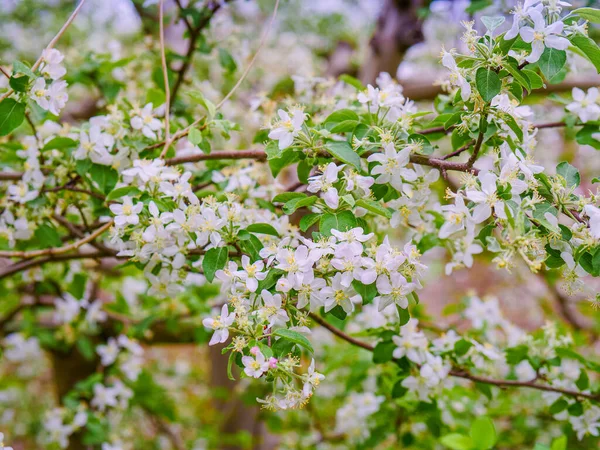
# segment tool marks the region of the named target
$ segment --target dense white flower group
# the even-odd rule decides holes
[[[586,289],[582,278],[596,271],[600,240],[599,195],[580,188],[581,174],[567,162],[550,171],[532,159],[538,139],[533,107],[521,105],[523,87],[508,55],[518,59],[517,70],[542,60],[546,49],[566,50],[573,34],[586,31],[580,24],[562,22],[560,14],[566,2],[528,0],[516,8],[511,29],[496,41],[492,29],[482,38],[468,22],[464,39],[470,54],[443,50],[440,63],[449,71],[441,96],[431,125],[391,76],[382,73],[373,85],[298,76],[293,78],[301,105],[264,96],[252,102],[252,115],[268,125],[253,141],[269,140],[253,161],[240,160],[231,150],[223,161],[212,155],[209,140],[229,139],[236,125],[212,113],[196,128],[183,128],[188,117],[167,117],[169,106],[175,115],[180,105],[158,105],[149,98],[140,103],[139,87],[127,84],[103,113],[75,126],[47,121],[29,136],[14,139],[17,170],[6,188],[0,216],[0,235],[7,257],[22,255],[25,264],[41,255],[64,255],[65,273],[35,267],[17,280],[33,284],[35,306],[51,307],[52,336],[36,336],[37,328],[28,325],[2,339],[3,357],[13,365],[40,358],[42,345],[73,346],[99,364],[95,374],[75,389],[63,406],[51,409],[43,420],[44,442],[66,449],[72,436],[94,421],[116,422],[135,403],[134,388],[145,369],[143,339],[151,340],[155,318],[184,317],[211,334],[208,345],[221,345],[229,357],[229,377],[235,364],[246,381],[261,380],[272,387],[256,401],[271,411],[302,408],[319,388],[327,395],[336,375],[316,371],[327,358],[324,344],[310,327],[312,319],[363,350],[373,350],[373,361],[395,362],[394,371],[372,368],[368,378],[379,382],[356,387],[336,413],[335,431],[357,442],[367,440],[380,412],[406,393],[406,404],[434,404],[444,424],[453,427],[452,409],[467,395],[459,389],[477,379],[487,386],[507,380],[543,385],[542,405],[554,410],[564,402],[567,406],[552,417],[568,423],[579,439],[600,434],[600,407],[581,398],[594,398],[585,360],[570,350],[575,341],[551,323],[532,335],[506,320],[496,299],[469,298],[461,316],[472,326],[466,332],[429,326],[417,304],[428,269],[420,255],[433,247],[446,248],[445,274],[474,265],[476,255],[489,252],[498,268],[513,269],[522,259],[532,272],[559,268],[569,290]],[[26,89],[12,96],[58,116],[68,100],[62,53],[47,49]],[[600,118],[598,89],[573,89],[564,123],[593,127]],[[98,285],[114,287],[111,270],[98,262],[104,257],[125,260],[114,271],[139,271],[143,301],[137,301],[125,282],[114,296],[98,295]],[[436,157],[438,135],[451,133],[452,153]],[[518,35],[526,48],[522,54],[498,50]],[[121,450],[121,435],[114,433],[104,439],[101,450]],[[497,89],[488,97],[479,78],[483,70],[489,79],[499,78]],[[177,129],[165,149],[176,153],[176,158],[163,159],[161,138]],[[109,222],[111,231],[92,240],[84,238]],[[443,180],[448,186],[445,205],[434,194]],[[71,248],[43,250],[79,238]],[[447,174],[454,169],[463,172],[459,184]],[[40,254],[27,252],[37,243],[43,247]],[[297,174],[299,185],[283,186]],[[298,226],[291,215],[299,210],[302,216]],[[204,330],[195,330],[195,338],[204,339]],[[386,392],[391,377],[394,394]],[[79,255],[86,263],[68,260]],[[174,138],[187,134],[186,142]]]

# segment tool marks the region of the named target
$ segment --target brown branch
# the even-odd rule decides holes
[[[436,127],[425,129],[416,132],[416,133],[424,135],[439,133],[450,134],[455,128],[455,126],[451,126],[447,128],[443,126]],[[567,123],[560,121],[556,122],[544,123],[538,124],[534,124],[533,127],[539,129],[556,128],[565,127]],[[577,124],[574,126],[581,126],[581,124]]]
[[[50,262],[61,262],[78,259],[95,259],[108,257],[121,258],[112,254],[107,254],[100,251],[95,251],[91,252],[68,254],[54,255],[41,258],[35,258],[22,260],[0,270],[0,279],[31,268],[43,265]]]
[[[458,155],[465,151],[472,146],[475,142],[475,140],[471,140],[470,142],[456,150],[444,156],[440,159],[445,160]]]
[[[53,215],[53,219],[66,228],[74,235],[81,239],[85,239],[85,234],[75,225],[70,222],[65,218],[56,214]],[[94,247],[108,255],[116,255],[118,252],[115,250],[111,249],[100,243],[93,240],[89,243]],[[84,218],[83,214],[81,218]]]
[[[215,110],[219,110],[223,105],[233,94],[240,86],[252,68],[259,54],[265,43],[274,22],[278,9],[280,0],[276,0],[272,16],[262,37],[258,47],[248,65],[236,83],[220,102],[215,106]],[[206,118],[203,116],[192,123],[185,128],[174,134],[170,140],[166,139],[165,141],[154,144],[145,148],[144,150],[156,148],[164,145],[164,149],[167,149],[173,143],[189,134],[190,130],[197,126],[200,122]],[[204,124],[200,129],[207,127]]]
[[[165,165],[175,165],[185,163],[209,160],[245,159],[252,159],[260,161],[266,160],[267,156],[263,150],[235,150],[231,151],[216,151],[208,154],[202,153],[177,157],[165,160]]]
[[[168,76],[168,71],[165,52],[164,27],[164,0],[159,0],[159,36],[161,60],[161,64],[163,76],[165,95],[165,146],[162,151],[160,157],[162,159],[168,150],[170,139],[170,106],[171,102],[169,81]]]
[[[209,154],[200,153],[172,158],[165,161],[166,165],[174,165],[186,163],[210,160],[243,159],[253,159],[258,161],[262,161],[266,160],[267,156],[265,152],[261,150],[235,150],[231,151],[216,151]],[[414,154],[410,156],[410,161],[414,164],[425,165],[445,170],[454,171],[470,172],[476,175],[480,170],[468,166],[467,163],[458,163],[445,161],[442,159],[432,158],[424,155]],[[319,156],[331,156],[327,152]]]
[[[105,202],[106,198],[102,194],[96,193],[92,191],[81,188],[76,187],[72,186],[68,185],[59,186],[52,188],[42,190],[44,193],[49,192],[57,192],[65,190],[74,192],[83,193],[96,198]]]
[[[194,28],[183,13],[183,7],[180,0],[176,0],[176,3],[181,13],[181,16],[185,23],[189,33],[189,44],[182,66],[177,72],[177,77],[173,86],[171,97],[173,102],[175,101],[179,90],[184,80],[185,76],[191,65],[196,47],[198,38],[200,37],[203,31],[209,24],[215,14],[222,6],[221,2],[213,2],[205,9],[206,15],[200,23]]]
[[[549,84],[544,87],[532,91],[532,94],[536,94],[556,92],[570,92],[574,87],[578,87],[584,90],[600,85],[600,76],[596,75],[588,76],[575,76],[557,84]],[[417,83],[410,83],[399,80],[403,87],[403,95],[413,100],[418,101],[431,100],[444,93],[440,85],[434,84],[436,80],[431,80],[427,82]]]
[[[28,251],[0,251],[0,257],[10,257],[33,258],[46,255],[57,255],[67,253],[80,247],[94,240],[110,228],[113,224],[112,218],[111,220],[86,237],[66,246],[55,248],[51,248]]]
[[[480,150],[483,143],[484,134],[483,130],[480,130],[477,140],[474,147],[473,152],[468,161],[467,162],[467,166],[468,168],[472,168],[478,156]]]
[[[584,398],[596,401],[600,401],[600,395],[589,394],[573,390],[565,389],[536,383],[535,380],[531,381],[505,380],[490,378],[474,375],[460,368],[454,368],[449,373],[450,376],[471,380],[475,382],[503,387],[519,387],[535,389],[544,391],[560,393],[566,395],[578,398]],[[373,352],[375,347],[365,342],[356,339],[348,335],[338,328],[333,326],[317,315],[313,313],[309,313],[309,317],[335,335],[353,345],[364,349]]]
[[[488,378],[471,374],[471,373],[461,370],[454,369],[449,372],[449,375],[470,380],[479,383],[494,385],[500,387],[521,387],[535,389],[545,391],[558,393],[578,398],[584,398],[596,401],[600,401],[600,395],[586,393],[573,390],[560,388],[536,383],[535,380],[529,381],[507,380],[503,380]]]
[[[317,323],[328,330],[335,335],[355,346],[365,349],[369,351],[374,351],[374,346],[362,341],[356,339],[350,336],[339,329],[330,324],[315,313],[309,312],[309,317]]]

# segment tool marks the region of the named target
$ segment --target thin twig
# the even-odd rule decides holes
[[[162,67],[165,90],[165,145],[160,155],[161,160],[164,157],[168,150],[170,143],[170,91],[165,50],[164,31],[164,0],[160,0],[159,5],[159,35],[161,59],[161,63]]]
[[[578,398],[584,398],[596,401],[600,401],[600,395],[589,394],[573,390],[560,388],[536,383],[535,380],[529,381],[507,380],[494,379],[480,376],[474,375],[465,370],[458,368],[454,368],[449,373],[450,376],[467,379],[475,382],[503,387],[519,387],[535,389],[544,391],[560,393],[566,395]],[[353,345],[364,349],[373,352],[375,348],[371,344],[361,341],[352,337],[330,324],[314,313],[309,313],[309,317],[335,335]]]
[[[81,0],[79,4],[75,9],[71,15],[67,20],[63,26],[55,36],[45,48],[45,50],[49,50],[53,48],[65,32],[69,26],[73,21],[78,13],[85,2],[85,0]],[[34,73],[41,64],[43,60],[43,51],[39,57],[34,64],[30,70]],[[8,97],[14,92],[13,89],[10,89],[0,97],[0,101]]]
[[[480,130],[477,140],[474,147],[473,152],[471,156],[467,162],[467,166],[468,168],[472,168],[474,163],[476,161],[483,142],[484,137],[484,133],[483,130]]]
[[[57,255],[67,253],[73,250],[75,250],[97,238],[110,228],[113,224],[112,218],[111,220],[86,237],[79,240],[71,244],[61,247],[51,248],[29,251],[0,251],[0,257],[10,257],[33,258],[46,255]]]
[[[121,258],[112,254],[107,254],[100,251],[94,251],[92,252],[54,255],[41,258],[28,259],[17,262],[0,270],[0,279],[28,269],[46,264],[52,262],[61,262],[79,259],[95,259],[108,257],[115,258]]]
[[[240,78],[230,91],[226,95],[216,106],[217,111],[226,102],[242,83],[250,71],[257,57],[264,45],[276,16],[280,0],[276,0],[275,6],[269,23],[262,37],[259,45],[253,57]],[[155,148],[164,144],[165,148],[168,148],[174,142],[188,135],[191,129],[198,125],[205,117],[203,116],[192,123],[182,130],[174,134],[171,139],[167,139],[163,142],[155,144],[145,149]],[[164,156],[161,152],[161,157],[165,157]],[[164,148],[163,153],[165,153]]]
[[[444,156],[440,159],[445,160],[458,155],[462,153],[472,146],[475,142],[475,140],[471,140],[470,142],[456,150]]]

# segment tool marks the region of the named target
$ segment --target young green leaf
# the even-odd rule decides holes
[[[216,247],[208,250],[205,255],[202,264],[203,269],[206,279],[211,283],[214,279],[216,271],[222,269],[225,265],[227,261],[228,257],[228,251],[227,247]]]
[[[295,331],[287,329],[281,328],[274,331],[273,334],[274,335],[288,340],[294,342],[294,343],[303,347],[307,350],[313,354],[314,350],[309,340],[303,335]]]
[[[579,186],[581,180],[579,172],[576,168],[567,162],[562,162],[557,165],[556,169],[558,174],[562,176],[566,181],[568,187],[575,187]]]
[[[360,170],[361,164],[360,160],[360,156],[354,151],[348,142],[344,141],[334,141],[326,144],[326,148],[329,153],[336,158],[341,161],[345,163],[349,164],[353,166],[358,170]]]
[[[479,450],[487,450],[492,448],[496,441],[496,431],[493,422],[487,417],[478,417],[472,424],[470,430],[470,436],[475,447]]]
[[[563,50],[558,50],[550,47],[546,47],[539,60],[537,63],[546,79],[550,80],[557,74],[561,71],[566,62],[566,52]]]
[[[5,98],[0,104],[0,136],[6,136],[18,127],[23,121],[25,117],[25,104],[17,102],[17,101],[11,98]]]
[[[270,235],[278,237],[280,235],[279,234],[275,228],[271,225],[266,223],[256,223],[250,225],[246,227],[246,230],[251,232]]]
[[[476,75],[476,86],[484,101],[488,102],[492,100],[496,95],[500,93],[501,85],[501,81],[497,73],[490,69],[486,69],[482,67],[477,70]]]

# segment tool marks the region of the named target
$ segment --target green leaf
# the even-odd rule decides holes
[[[578,33],[568,37],[571,43],[582,52],[589,61],[593,64],[596,69],[599,74],[600,72],[600,49],[597,44],[593,40],[588,37]]]
[[[37,241],[39,247],[44,248],[59,247],[63,244],[59,234],[54,227],[49,224],[44,223],[38,226],[34,233],[34,236]]]
[[[487,16],[482,16],[481,19],[487,30],[491,33],[496,29],[503,24],[505,20],[505,16],[497,16],[493,17]]]
[[[286,203],[295,198],[306,198],[307,194],[302,193],[298,192],[285,192],[275,196],[272,201],[274,203]]]
[[[567,437],[564,435],[553,440],[550,450],[567,450]]]
[[[546,219],[545,214],[549,213],[556,217],[558,214],[558,210],[554,206],[547,202],[543,202],[535,205],[535,209],[533,213],[534,219],[538,221],[542,225],[549,230],[557,232],[560,230],[555,227]]]
[[[346,231],[357,226],[356,219],[353,213],[349,211],[344,211],[337,214],[326,214],[321,217],[319,228],[320,228],[320,232],[326,236],[331,236],[331,230],[334,229],[340,231]]]
[[[110,201],[111,200],[115,200],[124,196],[128,196],[132,197],[141,194],[141,191],[137,187],[131,186],[127,186],[119,188],[113,190],[107,195],[106,199]]]
[[[237,65],[231,54],[227,50],[223,48],[219,48],[218,52],[219,62],[220,64],[227,72],[232,73],[237,69]]]
[[[572,11],[571,14],[575,14],[584,19],[590,22],[595,23],[600,23],[600,10],[588,7],[582,7]]]
[[[493,422],[487,417],[478,417],[472,424],[470,430],[470,436],[475,447],[480,450],[487,450],[492,448],[496,441],[496,431]]]
[[[83,298],[87,281],[87,275],[83,273],[78,273],[73,276],[73,281],[69,284],[68,291],[71,294],[77,299]]]
[[[522,69],[521,72],[526,75],[529,80],[531,85],[531,89],[539,89],[543,87],[544,85],[543,79],[535,72],[531,70],[527,69]]]
[[[367,88],[356,78],[346,74],[344,74],[339,77],[339,80],[344,82],[354,87],[359,91],[363,91]]]
[[[18,102],[11,98],[5,98],[0,104],[0,136],[6,136],[19,126],[23,121],[25,117],[25,104]]]
[[[90,339],[86,336],[79,336],[76,341],[76,345],[80,353],[86,360],[91,361],[94,359],[95,355],[94,347]]]
[[[143,370],[136,381],[131,386],[134,393],[132,400],[132,404],[139,405],[144,409],[156,416],[173,421],[176,419],[176,409],[173,400],[169,395],[166,389],[156,382],[149,371]]]
[[[581,179],[578,170],[567,162],[562,162],[557,165],[556,169],[558,174],[562,176],[566,181],[568,187],[575,187],[579,186]]]
[[[588,124],[581,128],[577,133],[575,137],[577,142],[582,145],[589,145],[598,150],[600,150],[600,140],[594,138],[593,135],[600,132],[600,127]]]
[[[268,290],[268,289],[272,288],[276,284],[278,280],[285,272],[281,270],[277,269],[271,269],[268,273],[264,280],[262,280],[259,282],[257,291],[260,292],[264,289]]]
[[[36,76],[29,66],[22,62],[17,60],[13,62],[13,74],[18,74],[18,73],[26,75],[31,78],[35,78]]]
[[[282,169],[300,160],[301,152],[295,150],[290,148],[284,150],[275,157],[271,158],[268,158],[269,168],[270,166],[273,176],[276,177],[280,173]]]
[[[260,259],[259,253],[263,246],[261,241],[254,235],[250,235],[249,238],[240,242],[241,247],[244,252],[248,253],[252,261],[256,261]]]
[[[551,415],[553,415],[558,414],[564,410],[568,407],[568,403],[565,399],[559,398],[550,405],[549,411]]]
[[[256,223],[250,225],[246,227],[246,230],[251,232],[270,235],[278,237],[280,235],[279,234],[275,228],[271,225],[266,223]]]
[[[361,166],[360,157],[352,148],[348,142],[344,141],[334,141],[326,144],[326,148],[329,153],[337,159],[345,163],[349,164],[353,166],[359,171]]]
[[[272,334],[288,340],[294,342],[294,343],[303,347],[310,352],[314,354],[314,350],[309,340],[303,335],[295,331],[287,329],[282,328],[274,331]]]
[[[444,436],[440,439],[440,443],[445,446],[453,450],[472,450],[472,443],[471,439],[467,436],[460,434],[456,433],[452,433]]]
[[[192,128],[189,132],[187,137],[189,142],[193,145],[197,146],[202,140],[202,135],[200,131],[196,128]]]
[[[464,339],[461,339],[455,343],[454,348],[455,353],[459,356],[464,356],[473,345],[472,343]]]
[[[497,73],[490,69],[486,69],[482,67],[477,70],[476,75],[476,86],[484,101],[488,102],[492,100],[496,95],[500,93],[501,85],[501,81]]]
[[[146,104],[151,103],[154,105],[161,105],[165,103],[166,99],[166,95],[164,90],[156,88],[150,88],[146,93]]]
[[[110,167],[108,166],[96,164],[92,164],[90,171],[90,175],[92,179],[98,186],[101,191],[105,194],[107,194],[113,190],[118,180],[118,172]]]
[[[56,137],[51,140],[47,143],[45,145],[42,150],[45,151],[53,149],[60,149],[69,148],[77,146],[77,142],[72,139],[64,137]]]
[[[566,62],[566,52],[563,50],[558,50],[550,47],[546,47],[539,60],[537,63],[547,80],[551,80],[562,69]]]
[[[393,341],[379,341],[376,345],[373,351],[373,362],[376,364],[382,364],[391,361],[393,358],[393,353],[396,347]]]
[[[330,132],[333,133],[341,133],[350,132],[354,131],[354,130],[359,123],[358,121],[348,120],[336,124],[336,125],[331,128]]]
[[[401,385],[404,380],[405,379],[401,379],[394,384],[391,395],[393,399],[395,399],[403,397],[408,391],[408,389]]]
[[[399,317],[399,321],[398,323],[401,327],[405,325],[409,322],[410,318],[410,314],[408,310],[408,309],[401,308],[400,306],[396,305],[396,307]]]
[[[227,247],[216,247],[208,250],[205,255],[202,263],[203,271],[207,281],[212,282],[214,279],[216,271],[224,268],[228,258],[228,251]]]
[[[283,209],[284,212],[289,215],[298,209],[304,207],[310,206],[314,204],[318,200],[318,196],[310,196],[303,198],[296,198],[289,201],[284,204]]]
[[[79,175],[83,177],[84,176],[88,173],[92,165],[92,164],[91,160],[87,159],[82,159],[84,160],[77,160],[76,163],[76,171]]]
[[[193,91],[187,94],[199,103],[207,110],[209,117],[214,117],[216,113],[216,108],[214,104],[210,100],[206,99],[204,95],[200,92],[196,91]]]
[[[375,214],[385,217],[389,219],[392,217],[392,213],[385,207],[380,203],[376,201],[368,199],[360,199],[356,201],[356,207],[361,207]]]
[[[28,76],[24,76],[16,77],[12,76],[9,80],[9,84],[14,91],[19,92],[26,92],[30,80]]]
[[[300,221],[299,226],[302,231],[305,232],[320,219],[321,215],[316,213],[312,213],[303,216]]]
[[[357,114],[353,111],[348,109],[343,109],[334,112],[325,119],[323,123],[325,125],[331,124],[336,125],[343,122],[350,121],[358,122],[359,118]]]
[[[352,286],[355,290],[361,297],[363,300],[363,304],[371,303],[377,294],[377,289],[374,283],[366,285],[361,282],[357,280],[352,280]]]
[[[531,83],[529,79],[526,74],[525,74],[519,69],[517,61],[513,58],[508,58],[507,62],[503,66],[518,83],[530,92],[532,88]]]

